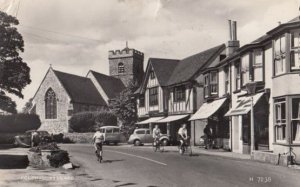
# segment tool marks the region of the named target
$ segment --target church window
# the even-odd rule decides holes
[[[125,68],[123,63],[121,61],[118,65],[118,73],[124,73],[125,72]]]
[[[57,102],[56,95],[52,88],[48,89],[48,90],[45,95],[45,118],[48,119],[56,119],[57,117]]]

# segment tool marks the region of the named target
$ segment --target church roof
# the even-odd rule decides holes
[[[89,104],[96,105],[102,105],[102,106],[106,105],[106,103],[90,79],[88,78],[75,75],[53,70],[53,71],[71,98],[72,102],[75,103]]]
[[[119,95],[121,91],[123,91],[125,88],[125,86],[121,80],[117,78],[111,76],[105,75],[91,70],[89,71],[93,74],[97,81],[101,86],[106,94],[109,98],[110,99],[112,99]]]
[[[172,85],[185,82],[189,80],[198,72],[205,68],[207,64],[213,60],[214,60],[216,56],[220,55],[220,54],[225,48],[225,44],[223,44],[217,46],[201,52],[186,58],[180,61],[172,73],[172,74],[169,79],[168,84],[168,85]]]

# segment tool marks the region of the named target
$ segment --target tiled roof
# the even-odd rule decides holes
[[[79,76],[62,72],[54,70],[53,70],[55,74],[71,98],[72,102],[75,103],[89,104],[96,105],[102,105],[102,106],[106,105],[106,103],[92,82],[89,78]]]
[[[119,93],[125,89],[125,86],[121,80],[117,78],[102,74],[91,70],[90,72],[93,74],[96,79],[103,89],[106,94],[109,98],[110,99],[114,99],[117,95],[118,97]]]
[[[170,59],[152,58],[151,59],[150,57],[149,62],[152,66],[154,70],[156,76],[161,87],[162,86],[166,86],[168,82],[168,81],[172,74],[174,70],[180,61],[181,60],[171,59]]]
[[[221,45],[217,46],[204,51],[186,58],[180,61],[174,70],[168,81],[168,85],[172,85],[188,81],[189,80],[198,72],[205,68],[214,58],[215,57],[221,53],[221,51],[225,49],[225,43]]]
[[[298,16],[289,21],[287,23],[297,22],[300,21],[300,16]]]

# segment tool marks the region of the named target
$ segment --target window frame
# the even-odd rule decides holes
[[[234,64],[235,70],[235,90],[237,91],[241,89],[241,62],[237,62]]]
[[[204,75],[204,84],[203,88],[204,90],[203,89],[204,93],[204,98],[206,98],[210,96],[209,85],[209,73],[208,73]]]
[[[125,73],[125,67],[123,62],[119,62],[118,65],[118,74],[122,74]]]
[[[57,119],[58,115],[57,117],[57,99],[56,94],[52,88],[50,88],[46,91],[44,101],[45,99],[45,119],[49,120],[53,119]],[[48,95],[51,94],[53,95]]]
[[[283,34],[274,39],[273,46],[273,55],[274,63],[273,61],[274,71],[274,76],[278,76],[284,74],[286,74],[288,72],[287,67],[287,60],[286,55],[287,51],[286,34]],[[281,63],[282,71],[278,71],[278,67],[277,63]],[[279,39],[279,53],[278,55],[277,43]],[[284,43],[284,51],[282,51],[282,43]]]
[[[154,70],[151,70],[150,73],[150,79],[152,80],[156,78]]]
[[[287,103],[288,103],[286,98],[278,98],[274,99],[274,134],[275,142],[278,143],[283,143],[287,141],[287,127],[288,121],[287,116],[288,112]],[[278,134],[279,128],[282,128],[282,137],[284,138],[280,139],[278,138],[279,136]],[[286,118],[282,118],[282,106],[284,104],[285,115],[284,117]],[[277,109],[277,105],[278,106],[280,107],[280,111],[278,113]]]
[[[218,95],[218,71],[211,71],[210,74],[209,78],[210,78],[209,86],[210,88],[210,93],[211,97],[213,95]],[[215,75],[215,80],[213,80],[213,75]],[[213,91],[214,89],[214,93]]]
[[[186,87],[183,85],[179,86],[177,86],[173,88],[174,98],[173,96],[173,101],[176,102],[182,102],[186,100]]]
[[[300,140],[295,140],[294,137],[294,123],[292,122],[297,121],[298,121],[299,124],[300,122],[300,107],[299,109],[300,101],[300,96],[294,96],[290,97],[290,109],[289,107],[290,111],[290,115],[291,133],[290,132],[291,136],[291,143],[294,144],[299,144],[300,142]],[[298,107],[298,114],[297,118],[294,118],[293,113],[294,115],[293,106],[293,100],[299,100]],[[297,135],[295,133],[295,139]],[[297,132],[297,129],[296,130]]]
[[[299,71],[300,71],[300,30],[293,30],[295,31],[291,31],[290,36],[290,72]],[[296,66],[296,61],[295,57],[297,53],[298,55],[298,68],[294,66]],[[296,46],[295,41],[295,35],[296,33],[298,37],[298,43]],[[293,66],[292,65],[293,63],[295,65]],[[294,67],[295,67],[296,68],[292,68]]]
[[[252,65],[253,71],[253,75],[252,77],[254,81],[259,82],[264,81],[264,71],[263,67],[264,69],[263,63],[264,65],[264,51],[261,49],[256,49],[254,50],[253,51],[253,61]],[[256,71],[260,71],[261,79],[259,80],[257,80],[256,73],[255,73]],[[257,63],[256,58],[257,60],[258,52],[260,57],[261,62],[259,63]]]
[[[158,87],[151,87],[153,88],[149,88],[149,106],[157,106],[158,104],[158,94],[159,92]]]

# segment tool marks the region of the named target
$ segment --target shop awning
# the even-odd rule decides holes
[[[157,122],[157,121],[162,119],[165,117],[151,117],[153,118],[149,118],[146,120],[135,123],[138,125],[147,124]]]
[[[189,120],[189,121],[193,120],[197,120],[206,119],[213,115],[224,103],[226,100],[226,98],[222,98],[224,99],[219,99],[209,103],[204,103],[198,110]]]
[[[166,123],[179,120],[185,118],[189,116],[187,115],[171,115],[173,116],[169,116],[158,121],[155,123]]]
[[[251,96],[246,96],[238,98],[236,106],[231,109],[230,111],[225,114],[225,116],[229,116],[244,115],[248,113],[251,109]],[[258,93],[253,96],[253,105],[255,105],[258,101],[264,94],[265,93]]]

